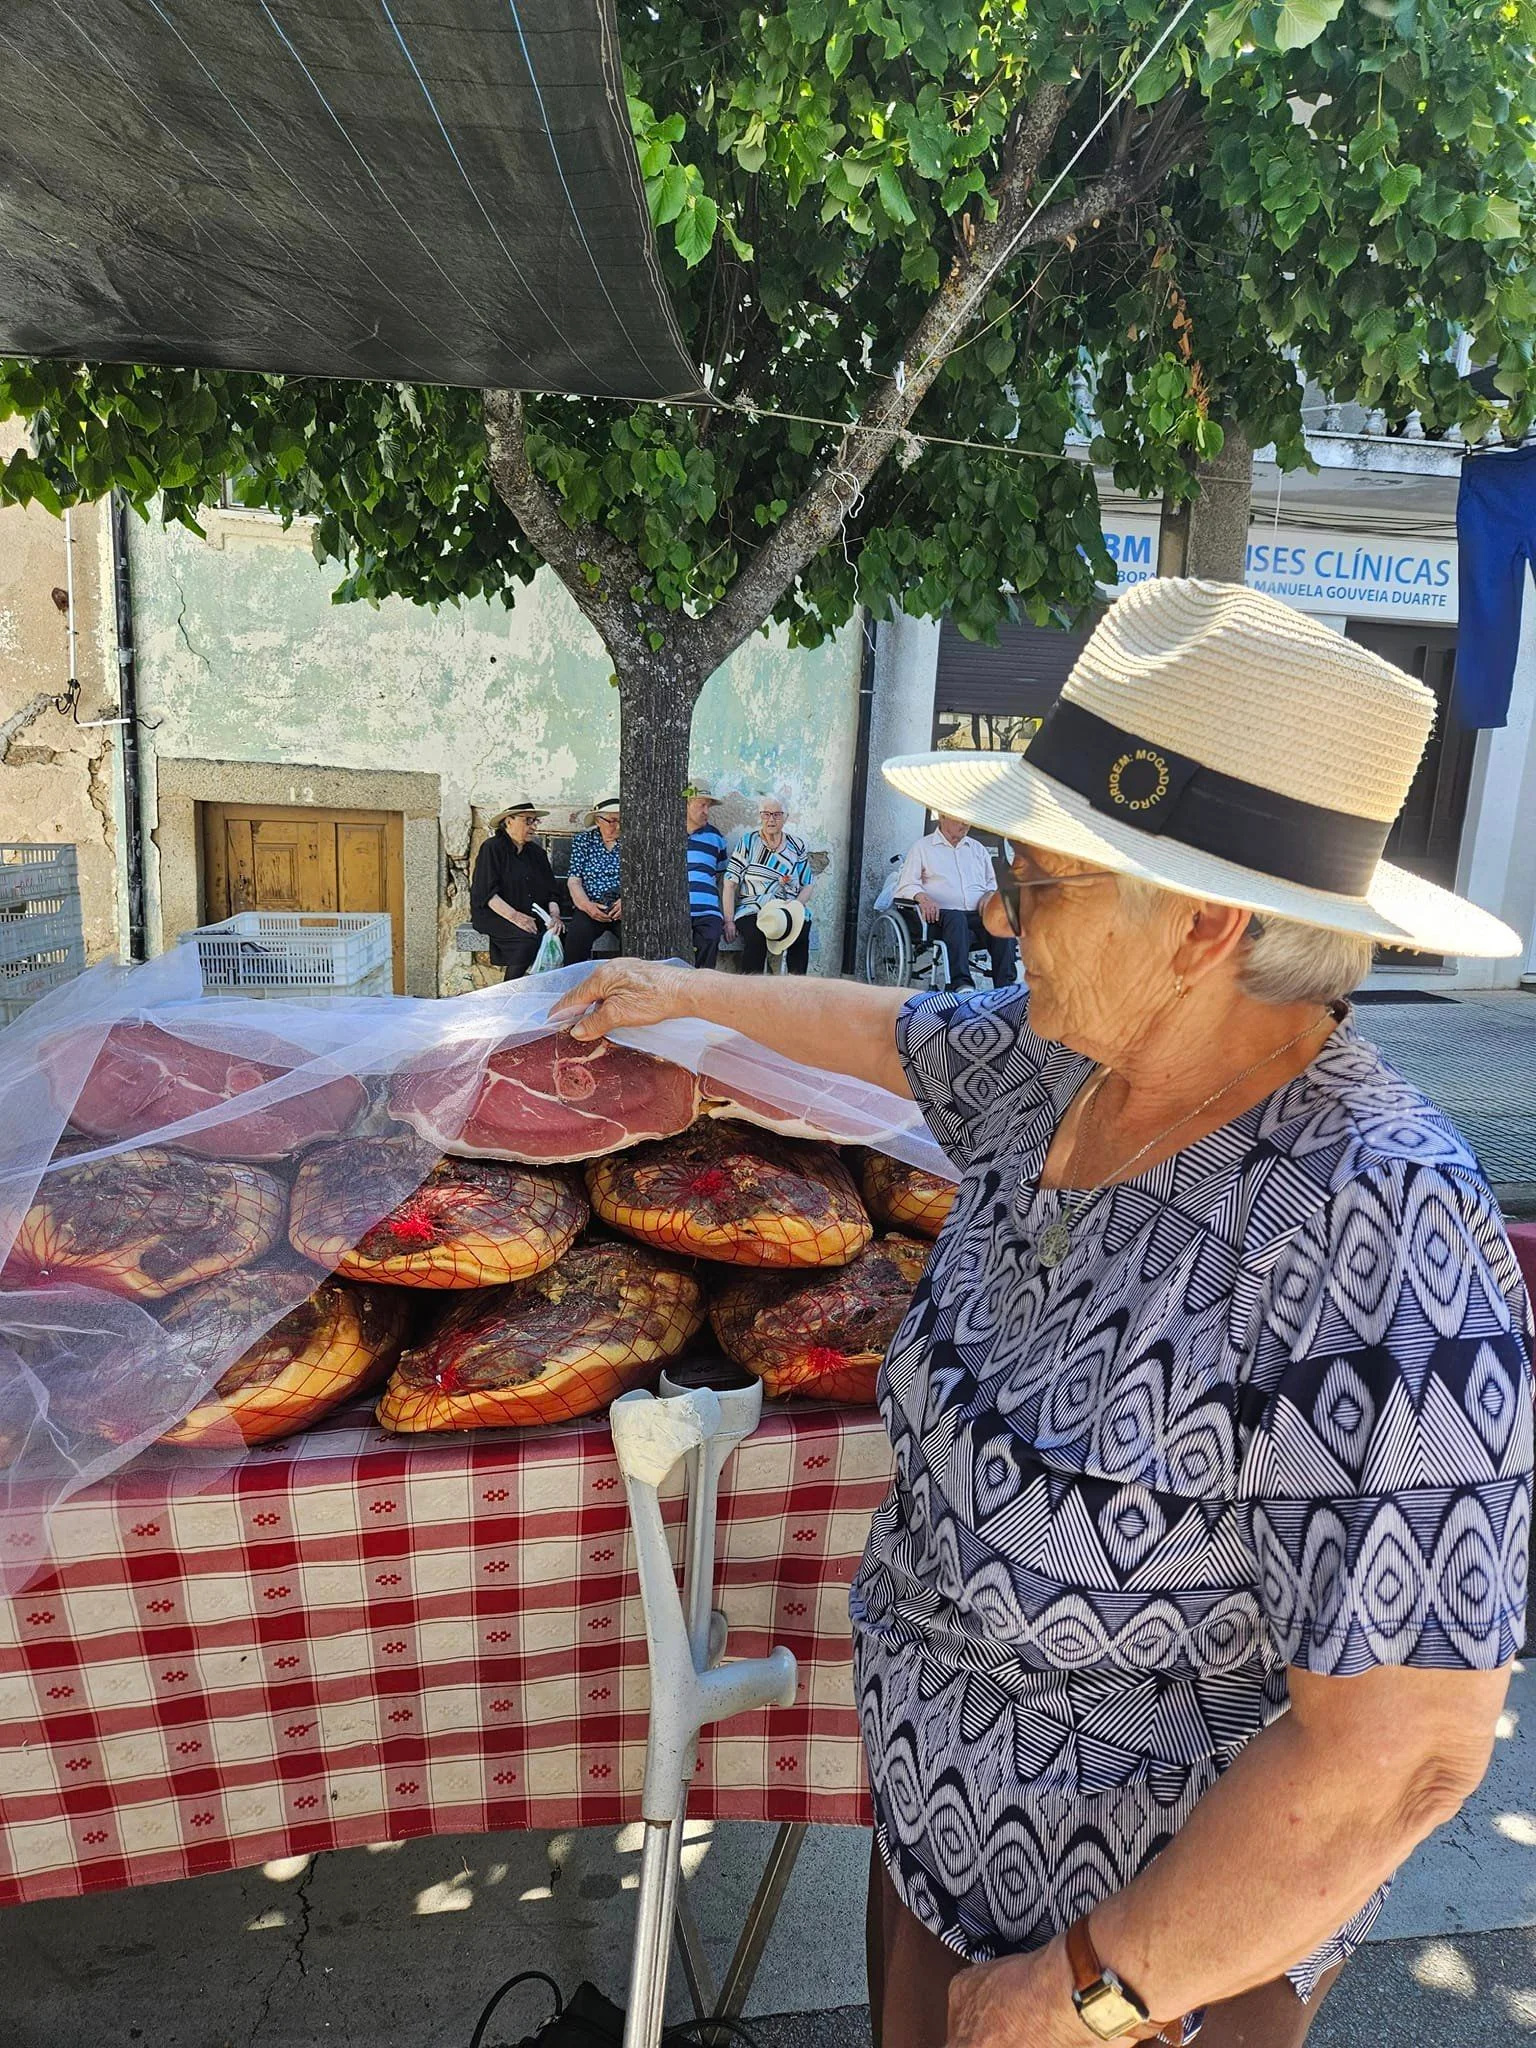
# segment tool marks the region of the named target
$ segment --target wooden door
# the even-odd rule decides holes
[[[392,919],[393,981],[397,993],[404,989],[403,818],[397,813],[244,805],[205,804],[202,808],[204,867],[204,922],[214,922],[247,909],[305,912],[388,912]]]
[[[1435,725],[1404,806],[1387,839],[1385,858],[1446,889],[1455,889],[1477,733],[1463,721],[1454,686],[1457,632],[1451,627],[1357,620],[1348,624],[1347,635],[1416,677],[1433,691],[1437,707]],[[1443,956],[1379,950],[1378,964],[1391,967],[1439,965]]]

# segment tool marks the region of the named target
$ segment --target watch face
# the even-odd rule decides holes
[[[1088,2029],[1099,2039],[1109,2041],[1119,2039],[1143,2024],[1148,2016],[1106,1973],[1089,1991],[1073,1995],[1078,2011]]]

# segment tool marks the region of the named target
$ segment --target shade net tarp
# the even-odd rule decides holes
[[[869,1147],[953,1181],[954,1175],[909,1101],[862,1082],[794,1064],[730,1032],[688,1020],[614,1034],[619,1053],[575,1041],[549,1024],[548,1011],[590,971],[579,966],[445,1001],[376,996],[314,1003],[203,997],[196,949],[180,948],[140,968],[97,967],[42,1001],[0,1036],[0,1591],[19,1589],[44,1561],[50,1507],[166,1435],[219,1472],[243,1455],[250,1436],[218,1389],[264,1335],[316,1295],[344,1253],[413,1202],[445,1154],[531,1162],[544,1187],[581,1187],[581,1164],[706,1118],[710,1129],[766,1128],[781,1136]],[[402,1317],[432,1304],[429,1285],[374,1289]],[[368,1330],[348,1328],[364,1366]],[[364,1375],[336,1393],[362,1394],[375,1384]]]
[[[96,0],[81,10],[54,0],[9,0],[0,14],[0,353],[641,398],[701,396],[659,270],[627,114],[611,0]]]

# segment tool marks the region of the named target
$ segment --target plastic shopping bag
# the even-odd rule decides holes
[[[543,936],[529,971],[533,976],[562,967],[564,963],[563,949],[560,938],[553,930],[546,930]]]

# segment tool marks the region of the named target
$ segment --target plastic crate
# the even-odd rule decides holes
[[[392,956],[391,920],[387,913],[343,914],[256,911],[243,913],[184,935],[183,942],[197,945],[205,991],[306,993],[372,993],[380,974],[388,975]]]
[[[73,844],[40,845],[0,843],[0,912],[26,911],[33,903],[49,903],[78,894],[77,852]]]
[[[84,965],[83,945],[56,948],[56,950],[19,961],[0,962],[0,1026],[15,1021],[32,1003],[81,972]]]

